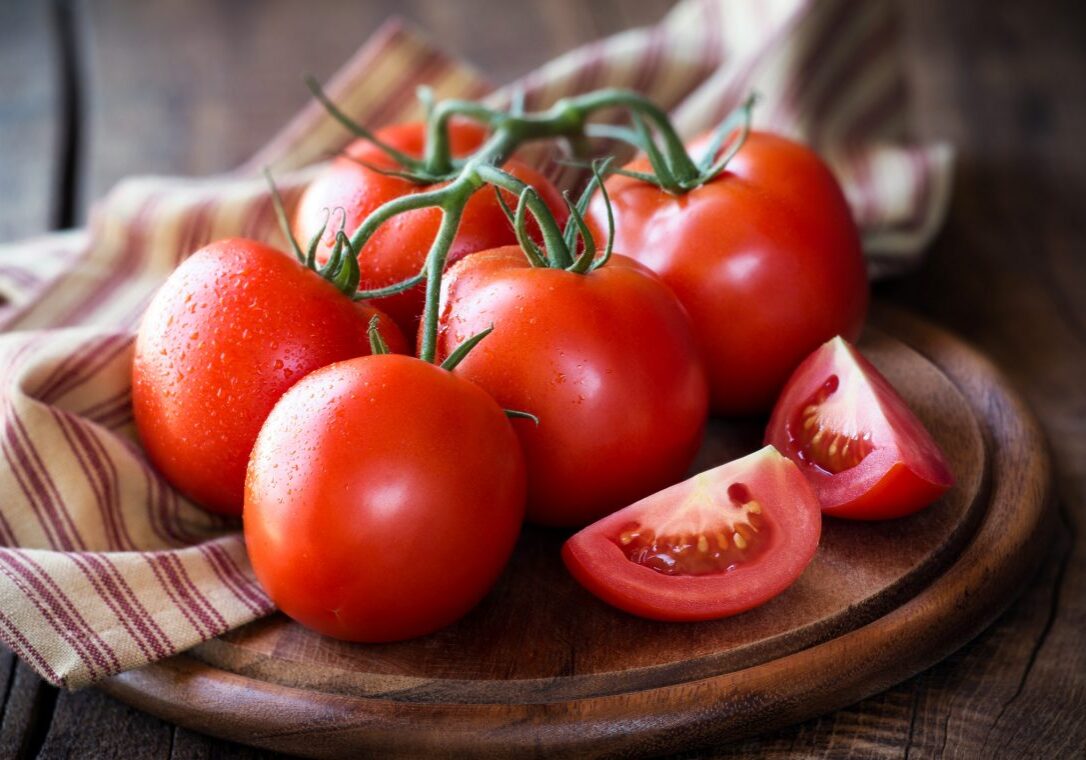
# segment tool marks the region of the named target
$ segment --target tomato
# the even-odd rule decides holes
[[[672,293],[654,274],[621,255],[587,274],[531,266],[516,246],[471,255],[450,269],[443,282],[437,353],[443,358],[468,337],[494,324],[494,331],[456,368],[458,373],[484,387],[503,407],[531,412],[540,421],[514,420],[528,465],[528,519],[547,525],[582,525],[681,478],[700,445],[708,404],[706,381],[686,315]]]
[[[369,353],[367,326],[371,316],[379,313],[372,306],[352,302],[332,285],[280,251],[249,239],[224,239],[195,252],[172,273],[154,297],[142,321],[135,344],[132,396],[134,416],[142,443],[152,463],[173,485],[212,512],[241,515],[247,459],[262,422],[280,396],[304,375],[332,362]],[[406,351],[405,340],[391,320],[382,316],[381,332],[392,350]]]
[[[757,452],[707,471],[650,496],[587,527],[568,539],[561,554],[570,572],[586,588],[607,603],[638,616],[665,621],[700,621],[729,616],[751,609],[782,593],[800,576],[814,556],[820,538],[821,524],[818,500],[797,467],[769,445]]]
[[[868,289],[859,236],[842,193],[828,169],[813,151],[779,136],[753,132],[719,177],[685,194],[675,196],[637,179],[613,174],[605,183],[614,209],[616,250],[636,259],[660,274],[687,308],[706,359],[714,411],[727,415],[767,411],[792,370],[818,345],[837,334],[857,337],[867,308]],[[595,230],[607,230],[603,198],[597,194],[590,209]],[[643,158],[627,167],[642,172],[652,171]]]
[[[525,486],[524,462],[513,431],[502,409],[479,387],[455,374],[415,358],[390,354],[347,360],[310,374],[282,397],[264,424],[252,454],[246,488],[244,527],[248,552],[258,579],[283,612],[316,631],[341,639],[370,642],[391,641],[427,634],[460,618],[482,598],[497,579],[512,552],[523,517]]]
[[[345,209],[345,229],[350,235],[372,211],[384,203],[405,195],[436,188],[382,173],[357,163],[362,161],[383,169],[399,169],[393,160],[367,140],[358,139],[346,148],[347,157],[338,157],[306,188],[296,212],[294,227],[298,240],[309,241],[325,221],[325,209]],[[433,207],[402,214],[382,225],[359,253],[362,289],[382,287],[408,278],[420,272],[440,223],[441,212]],[[496,198],[493,188],[485,187],[476,192],[466,206],[447,260],[450,264],[467,254],[516,242],[515,235]],[[424,283],[410,290],[377,301],[409,337],[414,335],[423,306],[425,289]],[[537,171],[516,160],[508,160],[503,169],[536,189],[562,225],[568,215],[563,199],[553,184]],[[376,136],[396,149],[413,156],[422,156],[425,144],[425,126],[421,123],[403,123],[377,131]],[[486,130],[473,122],[453,121],[450,125],[450,146],[455,157],[475,151],[486,140]],[[338,215],[326,233],[321,255],[326,258],[333,245]],[[515,207],[517,198],[506,192],[505,199]]]
[[[934,440],[891,385],[854,347],[840,337],[828,341],[802,363],[789,381],[774,410],[766,434],[766,440],[796,461],[816,490],[826,515],[868,520],[893,518],[910,514],[930,504],[950,487],[954,481],[947,461]]]

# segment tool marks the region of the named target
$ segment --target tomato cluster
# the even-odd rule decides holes
[[[581,529],[566,542],[562,557],[573,576],[598,597],[634,614],[665,620],[702,620],[736,614],[775,597],[795,582],[817,551],[823,514],[860,519],[900,517],[926,506],[950,486],[952,477],[940,450],[887,381],[844,339],[857,337],[868,302],[860,240],[840,190],[819,157],[794,142],[770,134],[717,135],[685,147],[672,137],[665,157],[636,120],[645,155],[604,180],[599,171],[579,203],[565,199],[543,175],[509,157],[518,141],[546,134],[576,136],[592,108],[618,105],[642,109],[667,131],[666,117],[632,95],[603,91],[531,119],[455,104],[473,115],[492,113],[488,128],[435,106],[427,123],[397,125],[357,140],[306,188],[288,232],[297,260],[254,240],[221,240],[188,257],[156,294],[140,327],[133,369],[133,404],[140,435],[150,460],[178,488],[211,511],[241,516],[253,570],[282,612],[329,636],[372,643],[423,635],[461,618],[493,587],[514,548],[523,521]],[[700,446],[708,414],[762,414],[775,402],[764,449],[683,480]]]

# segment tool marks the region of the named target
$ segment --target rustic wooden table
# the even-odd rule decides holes
[[[901,0],[909,73],[916,100],[915,127],[921,135],[951,139],[961,149],[950,216],[925,265],[912,275],[876,287],[876,297],[906,306],[972,341],[997,362],[1031,402],[1049,436],[1055,461],[1061,526],[1048,561],[1027,591],[994,626],[947,661],[896,687],[844,710],[735,746],[699,753],[697,757],[1081,757],[1086,751],[1086,651],[1082,629],[1086,612],[1086,546],[1075,539],[1086,516],[1086,158],[1080,141],[1086,133],[1086,14],[1080,0],[1000,1]],[[198,175],[231,168],[261,144],[307,99],[298,74],[328,75],[393,11],[441,33],[444,46],[473,60],[497,80],[506,80],[579,43],[658,18],[670,4],[667,0],[556,0],[536,6],[434,0],[217,3],[212,0],[104,0],[100,2],[4,0],[0,19],[0,241],[82,223],[89,204],[125,174],[153,172]],[[94,690],[58,693],[6,650],[0,652],[0,757],[249,757],[267,754],[199,735],[135,711]]]

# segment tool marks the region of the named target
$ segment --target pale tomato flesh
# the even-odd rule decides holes
[[[635,615],[660,620],[705,620],[733,615],[755,607],[784,592],[802,573],[816,553],[821,527],[819,504],[811,488],[794,463],[769,446],[759,451],[697,475],[650,496],[591,525],[569,539],[563,549],[563,559],[574,577],[593,594],[610,604]]]
[[[802,363],[787,384],[773,412],[765,440],[796,461],[817,492],[825,514],[856,519],[888,519],[910,514],[932,503],[954,483],[947,459],[928,431],[885,377],[848,342],[838,336],[822,346]]]

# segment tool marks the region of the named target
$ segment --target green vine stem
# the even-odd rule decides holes
[[[362,250],[380,226],[396,215],[424,208],[440,208],[443,217],[420,274],[383,287],[353,292],[356,299],[380,298],[407,290],[427,282],[419,357],[428,362],[435,362],[441,277],[468,199],[486,184],[518,196],[518,227],[523,227],[526,211],[536,219],[542,234],[543,253],[533,246],[526,252],[533,264],[541,263],[584,273],[604,264],[610,255],[610,243],[599,258],[582,219],[588,193],[576,204],[570,203],[571,223],[563,233],[538,192],[500,168],[519,146],[531,140],[562,138],[581,146],[590,134],[605,134],[638,144],[650,155],[656,175],[645,175],[645,180],[664,185],[673,192],[684,192],[704,181],[708,170],[719,169],[720,161],[699,165],[690,156],[665,112],[645,97],[630,90],[609,88],[561,99],[547,110],[527,114],[516,104],[507,111],[495,110],[472,100],[434,101],[430,91],[419,92],[427,111],[426,146],[422,160],[404,154],[381,142],[372,132],[356,124],[332,102],[312,79],[306,83],[329,112],[354,134],[370,141],[402,167],[397,174],[428,188],[393,199],[374,210],[349,237],[337,234],[335,265],[324,267],[340,288],[357,283],[354,267],[342,260]],[[476,152],[459,160],[450,155],[449,122],[456,117],[478,122],[490,129],[490,136]],[[634,129],[587,124],[590,117],[599,110],[621,108],[629,113]],[[594,166],[594,185],[603,185],[599,172]],[[577,252],[577,237],[584,241],[584,251]],[[292,240],[292,249],[300,256],[300,247]],[[315,246],[311,244],[308,259],[312,260]],[[522,228],[517,236],[523,242]]]

